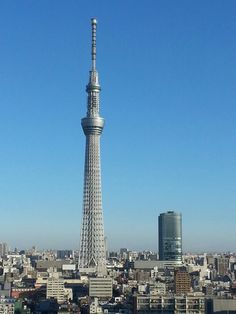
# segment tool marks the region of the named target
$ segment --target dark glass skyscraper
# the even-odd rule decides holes
[[[161,213],[158,218],[159,248],[159,260],[182,261],[182,215],[173,211],[169,211],[166,213]]]

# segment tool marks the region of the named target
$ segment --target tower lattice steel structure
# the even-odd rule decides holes
[[[99,96],[101,88],[100,87],[98,77],[98,73],[96,69],[96,33],[97,23],[96,19],[92,19],[92,68],[90,71],[89,82],[86,88],[87,96],[87,115],[81,122],[84,133],[86,137],[85,165],[84,172],[83,210],[82,227],[81,232],[79,268],[90,268],[95,269],[97,273],[105,273],[106,258],[104,234],[102,200],[101,181],[100,158],[100,137],[102,133],[104,124],[104,119],[99,114]]]

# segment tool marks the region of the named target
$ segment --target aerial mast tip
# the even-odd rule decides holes
[[[93,71],[96,70],[96,34],[97,20],[94,18],[91,19],[92,25],[92,69]]]
[[[96,18],[91,18],[92,25],[93,24],[97,24],[97,22]]]

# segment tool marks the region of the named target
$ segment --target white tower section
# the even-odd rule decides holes
[[[102,132],[104,124],[104,119],[99,116],[99,95],[101,90],[98,79],[98,73],[96,69],[96,33],[97,23],[96,19],[92,19],[92,68],[90,72],[89,82],[86,88],[86,91],[88,95],[87,102],[87,115],[81,122],[84,133],[86,137],[85,165],[84,172],[83,212],[80,246],[80,251],[79,268],[94,269],[97,274],[105,274],[106,270],[106,259],[104,234],[102,200],[101,181],[100,158],[100,136]]]

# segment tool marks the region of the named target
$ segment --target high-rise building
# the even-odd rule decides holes
[[[81,230],[80,246],[79,269],[87,269],[87,272],[95,272],[103,274],[106,273],[106,258],[104,234],[102,200],[101,181],[100,158],[100,137],[102,133],[104,124],[104,120],[99,113],[99,96],[101,88],[100,87],[98,77],[98,73],[96,69],[96,33],[97,23],[96,19],[92,19],[92,66],[86,91],[88,95],[87,100],[87,114],[85,118],[83,118],[81,123],[86,139],[84,178],[83,207],[82,229]]]
[[[8,254],[8,247],[7,243],[3,242],[0,242],[0,257],[2,257]]]
[[[162,261],[168,260],[182,263],[182,215],[173,211],[169,211],[166,213],[161,213],[158,218],[158,222],[159,244],[159,260],[164,260]]]
[[[222,276],[226,275],[229,269],[229,257],[223,256],[217,256],[216,259],[216,265],[217,273]]]

